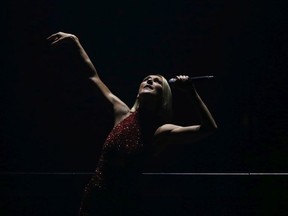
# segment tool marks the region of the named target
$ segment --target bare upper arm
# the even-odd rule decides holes
[[[102,93],[106,99],[110,102],[113,108],[115,116],[115,123],[116,123],[124,117],[129,111],[130,110],[128,106],[119,98],[110,91],[110,90],[102,81],[97,75],[96,77],[89,78],[96,84],[96,85]]]
[[[212,131],[208,131],[201,128],[201,125],[183,126],[176,125],[172,124],[166,124],[161,126],[156,130],[155,135],[156,145],[160,145],[162,146],[174,144],[182,144],[191,143],[200,140],[205,137],[212,133],[210,132]]]

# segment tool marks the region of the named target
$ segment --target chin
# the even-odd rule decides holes
[[[143,89],[145,90],[141,91],[139,95],[157,95],[155,91],[151,90],[147,90]]]

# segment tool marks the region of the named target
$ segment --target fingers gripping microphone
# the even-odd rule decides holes
[[[201,76],[193,77],[189,77],[187,81],[189,82],[187,83],[193,83],[194,81],[207,80],[214,78],[214,76],[210,76],[212,75],[208,76]],[[172,78],[168,81],[170,85],[171,84],[175,84],[179,82],[177,81],[181,82],[176,78]]]

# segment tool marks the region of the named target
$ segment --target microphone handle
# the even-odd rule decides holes
[[[210,75],[208,76],[203,76],[189,77],[188,82],[191,82],[199,80],[205,80],[214,78],[214,76]],[[178,80],[177,78],[171,78],[169,81],[170,84],[176,83]]]
[[[209,75],[211,76],[202,76],[190,77],[189,80],[191,81],[198,80],[207,79],[211,79],[215,77],[213,76]]]

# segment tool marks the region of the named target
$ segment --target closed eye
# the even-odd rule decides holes
[[[151,77],[147,77],[142,80],[145,81],[146,81]]]
[[[162,85],[162,82],[160,78],[156,76],[157,77],[152,78],[154,77],[149,76],[145,78],[144,77],[143,82],[144,82],[150,79],[153,79],[153,81]]]
[[[156,78],[155,77],[154,82],[156,82],[162,85],[162,83],[160,79]]]

